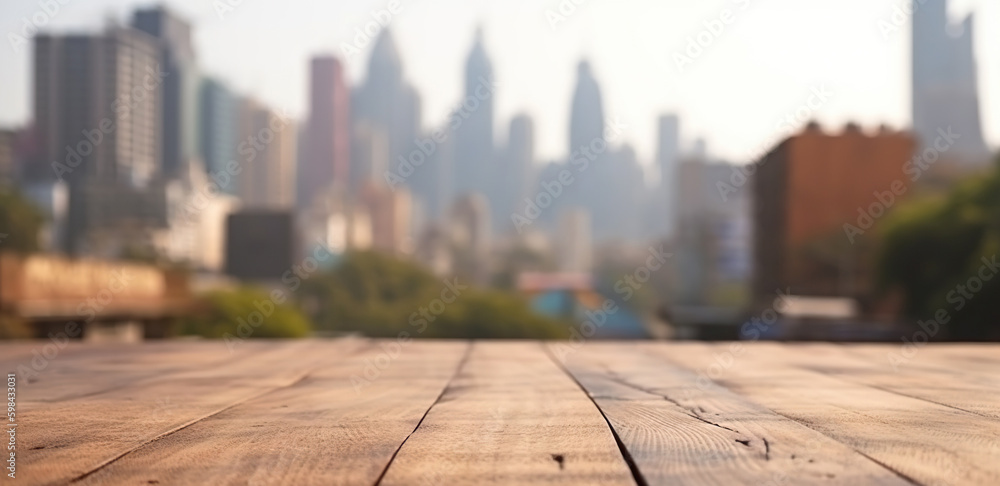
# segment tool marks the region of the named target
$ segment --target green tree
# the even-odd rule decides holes
[[[182,319],[179,324],[180,334],[201,336],[209,338],[222,338],[227,335],[245,338],[288,338],[305,337],[310,331],[308,320],[296,307],[286,304],[274,304],[266,294],[247,287],[234,290],[220,290],[208,292],[201,297],[199,308],[192,316]]]
[[[39,234],[45,222],[43,214],[30,202],[17,191],[8,189],[0,189],[0,250],[7,250],[19,253],[31,253],[39,250]]]
[[[930,320],[943,309],[950,319],[937,337],[959,340],[980,340],[1000,337],[1000,279],[989,275],[996,271],[984,262],[1000,261],[1000,174],[994,173],[961,184],[945,197],[916,201],[893,212],[884,222],[885,237],[878,265],[880,283],[884,289],[900,289],[905,299],[905,313],[913,320]],[[986,278],[979,278],[982,268]],[[976,280],[983,282],[979,290]]]
[[[312,318],[317,329],[340,332],[358,332],[371,337],[396,337],[403,331],[414,337],[445,338],[523,338],[546,339],[567,337],[569,330],[565,323],[536,315],[522,298],[514,294],[473,288],[465,282],[453,278],[439,279],[418,265],[374,252],[356,252],[346,256],[335,268],[306,280],[298,294],[304,307]]]

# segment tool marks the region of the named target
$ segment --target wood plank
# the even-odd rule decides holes
[[[967,365],[945,364],[926,355],[917,357],[905,366],[894,366],[886,359],[887,347],[865,345],[866,351],[855,345],[803,344],[783,347],[783,352],[775,356],[783,359],[781,363],[815,371],[874,388],[951,407],[995,419],[1000,419],[1000,365],[997,373],[978,374]],[[980,346],[967,350],[967,357],[973,357],[986,349]],[[898,349],[890,349],[888,353],[898,352]]]
[[[784,364],[787,346],[775,343],[742,344],[742,353],[733,353],[730,344],[696,346],[645,346],[663,357],[700,375],[710,376],[717,382],[739,394],[839,441],[895,471],[902,477],[921,484],[1000,484],[1000,450],[997,446],[1000,439],[1000,422],[952,408],[862,385],[814,371]]]
[[[606,422],[592,402],[573,380],[550,358],[540,343],[477,342],[462,370],[419,427],[404,444],[381,482],[385,485],[442,484],[563,484],[574,485],[597,484],[636,484]]]
[[[634,344],[589,344],[567,357],[566,367],[589,392],[611,422],[648,484],[780,484],[790,481],[795,484],[909,484],[905,480],[838,442],[720,387],[699,385],[696,375],[652,355],[638,352]]]
[[[83,480],[81,484],[136,484],[157,481],[161,484],[271,484],[306,485],[374,484],[393,454],[414,428],[453,376],[469,345],[463,342],[414,342],[407,345],[376,379],[363,388],[355,389],[351,376],[364,376],[367,364],[378,361],[381,346],[339,362],[325,362],[301,382],[243,403],[138,449]]]
[[[21,366],[32,367],[28,377],[19,372],[20,398],[22,405],[37,402],[58,402],[97,394],[117,388],[131,386],[144,379],[159,378],[167,374],[202,368],[220,366],[226,362],[252,359],[261,353],[277,351],[279,341],[249,340],[231,348],[219,341],[164,341],[141,344],[112,344],[92,345],[80,343],[72,343],[49,359],[37,358],[35,351],[41,353],[48,342],[39,342],[26,356],[18,360],[15,369]]]
[[[238,361],[176,373],[100,393],[53,403],[39,402],[21,404],[19,412],[19,439],[22,452],[18,460],[18,472],[29,484],[63,482],[77,478],[158,437],[246,400],[295,383],[319,364],[338,359],[369,343],[353,340],[339,340],[334,342],[301,341],[272,342],[273,352],[266,352],[246,362]],[[228,353],[224,345],[217,341],[219,353]]]

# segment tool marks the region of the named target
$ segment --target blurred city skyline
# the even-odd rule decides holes
[[[776,121],[806,100],[812,87],[824,86],[835,95],[816,112],[814,117],[831,130],[853,120],[869,130],[884,122],[895,128],[910,128],[910,17],[894,25],[894,8],[909,2],[848,0],[818,7],[788,0],[730,0],[682,6],[677,2],[525,2],[450,2],[431,4],[401,0],[389,23],[402,57],[405,78],[415,87],[422,101],[422,128],[439,126],[462,97],[462,71],[476,28],[480,26],[497,81],[495,139],[505,138],[506,121],[523,112],[535,118],[538,164],[566,156],[571,99],[579,60],[588,59],[602,88],[606,114],[618,117],[628,126],[620,140],[636,148],[639,162],[648,167],[655,161],[657,116],[665,111],[679,114],[685,148],[696,138],[706,139],[710,154],[738,163],[748,162],[774,142]],[[236,89],[303,120],[308,110],[308,58],[326,52],[344,59],[351,87],[364,81],[373,41],[359,47],[357,54],[345,54],[342,43],[353,45],[358,30],[374,20],[371,11],[386,9],[389,3],[380,1],[302,6],[278,3],[166,1],[166,5],[190,21],[202,71],[218,77]],[[0,84],[0,125],[22,124],[30,120],[30,38],[23,48],[16,48],[9,34],[21,34],[23,19],[40,10],[38,3],[4,4],[1,27],[8,45],[0,51],[0,64],[7,66]],[[954,22],[975,11],[975,47],[985,141],[993,147],[1000,138],[1000,108],[1000,97],[991,96],[1000,70],[988,47],[996,37],[999,5],[973,0],[953,0],[948,7]],[[98,32],[111,17],[126,25],[130,10],[150,2],[102,0],[84,3],[68,2],[41,31]],[[693,62],[679,70],[672,56],[684,53],[688,38],[708,30],[704,23],[720,19],[724,10],[731,9],[733,18]],[[555,20],[561,4],[576,8],[562,21]]]

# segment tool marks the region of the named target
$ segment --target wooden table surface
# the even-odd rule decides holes
[[[374,485],[505,484],[751,484],[755,485],[844,484],[1000,485],[1000,345],[930,345],[926,346],[748,343],[571,343],[362,340],[347,338],[335,340],[217,342],[207,341],[166,341],[132,345],[69,345],[61,349],[43,342],[0,344],[0,367],[17,375],[16,480],[10,484],[343,484]]]

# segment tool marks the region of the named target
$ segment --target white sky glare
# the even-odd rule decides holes
[[[499,85],[496,100],[498,144],[503,142],[511,116],[524,111],[535,119],[538,159],[543,161],[563,156],[567,151],[569,107],[578,61],[585,56],[591,61],[602,88],[606,113],[625,121],[624,141],[634,146],[645,164],[655,156],[656,119],[663,112],[680,114],[684,140],[705,137],[712,154],[740,163],[775,136],[775,122],[807,101],[811,88],[823,86],[835,95],[817,110],[815,118],[829,128],[838,128],[851,119],[870,129],[884,123],[899,129],[909,126],[910,20],[885,37],[879,27],[881,21],[892,21],[893,9],[909,0],[581,0],[575,11],[553,29],[545,13],[573,0],[399,0],[402,11],[390,23],[403,58],[405,75],[422,96],[424,128],[440,124],[461,96],[463,67],[477,24],[482,26]],[[357,30],[372,19],[372,10],[387,8],[388,0],[244,0],[220,19],[211,0],[172,0],[165,3],[192,21],[201,68],[241,92],[302,117],[306,111],[309,56],[328,51],[344,57],[340,42],[353,42]],[[8,34],[22,32],[22,19],[39,11],[37,0],[6,0],[0,4],[0,126],[21,125],[31,117],[31,49],[13,49]],[[1000,138],[1000,63],[1000,3],[983,0],[952,0],[950,10],[955,18],[975,10],[981,110],[986,138],[994,147]],[[65,0],[66,4],[45,29],[59,31],[97,31],[110,16],[124,22],[133,9],[150,3],[125,0]],[[729,8],[732,22],[681,73],[672,58],[713,21]],[[370,44],[358,55],[345,58],[353,85],[364,79]]]

